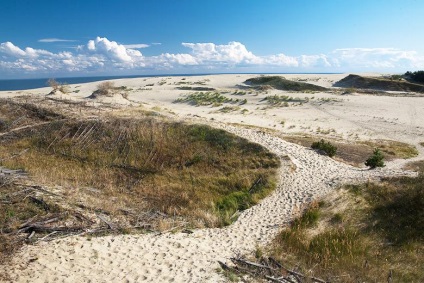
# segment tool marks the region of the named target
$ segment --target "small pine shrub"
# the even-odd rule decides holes
[[[311,148],[319,152],[319,153],[329,155],[327,156],[332,157],[336,154],[337,150],[337,147],[333,145],[329,142],[327,142],[322,139],[320,141],[312,143]]]
[[[370,169],[373,169],[377,167],[383,167],[385,166],[384,161],[384,156],[381,151],[377,148],[376,148],[373,153],[373,155],[366,160],[365,165],[370,167]]]

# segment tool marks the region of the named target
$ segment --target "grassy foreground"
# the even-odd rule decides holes
[[[331,282],[424,282],[424,175],[422,170],[419,178],[394,178],[385,180],[380,184],[370,183],[346,186],[332,196],[313,204],[298,218],[293,222],[292,226],[282,231],[277,237],[268,252],[272,256],[291,266],[297,266],[300,271],[305,274],[322,278]]]
[[[0,129],[0,166],[11,169],[22,169],[29,174],[29,180],[0,180],[0,254],[13,248],[11,236],[28,220],[39,223],[54,216],[57,222],[69,227],[69,223],[77,223],[80,227],[99,220],[94,216],[100,213],[119,226],[120,232],[130,232],[147,227],[151,230],[165,230],[181,224],[185,227],[216,227],[227,225],[233,221],[237,211],[245,209],[253,205],[275,188],[275,175],[280,163],[278,158],[261,146],[221,130],[202,125],[190,125],[149,117],[130,119],[105,117],[89,120],[80,120],[50,113],[48,117],[36,118],[31,128],[31,119],[26,119],[27,128],[14,131],[13,123],[17,118],[11,114],[17,113],[28,118],[44,110],[3,101],[0,116],[6,126]],[[28,191],[28,186],[22,183],[35,184],[42,187]],[[52,193],[43,194],[43,189]]]

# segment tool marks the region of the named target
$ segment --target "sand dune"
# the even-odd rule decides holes
[[[253,75],[218,75],[214,76],[158,78],[118,80],[114,83],[135,89],[128,96],[129,104],[155,110],[178,119],[211,124],[263,145],[281,157],[283,166],[280,170],[278,188],[259,204],[243,212],[235,223],[225,228],[199,229],[192,234],[178,233],[109,236],[89,239],[77,236],[26,247],[14,258],[13,264],[5,268],[15,282],[224,282],[225,278],[216,272],[219,260],[226,262],[237,253],[252,253],[257,245],[266,245],[293,216],[300,206],[324,195],[343,183],[359,182],[386,176],[411,175],[416,173],[401,171],[401,166],[407,161],[396,161],[381,169],[369,170],[350,166],[321,155],[307,148],[287,142],[277,136],[256,127],[266,127],[281,132],[317,133],[317,128],[334,128],[336,132],[328,134],[340,138],[390,138],[414,144],[424,141],[424,97],[383,97],[356,95],[343,96],[329,92],[312,94],[296,93],[283,94],[297,97],[314,96],[319,101],[279,108],[269,108],[261,99],[268,95],[282,95],[281,91],[271,90],[267,93],[248,93],[242,96],[249,102],[240,106],[249,112],[215,113],[216,107],[206,106],[195,107],[188,104],[172,102],[188,92],[174,88],[182,82],[191,82],[191,86],[207,86],[231,93]],[[347,75],[285,75],[288,79],[305,81],[327,87]],[[72,96],[82,102],[95,88],[95,82],[78,87],[81,91]],[[49,92],[41,89],[34,92],[39,96]],[[338,99],[332,104],[318,99]],[[415,159],[422,159],[423,149],[418,147],[421,154]],[[295,168],[286,160],[288,155]],[[29,90],[22,93],[35,93]],[[230,93],[225,95],[234,98]]]

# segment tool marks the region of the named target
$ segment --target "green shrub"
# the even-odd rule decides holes
[[[322,139],[320,141],[312,143],[311,148],[319,152],[319,153],[329,155],[327,156],[332,157],[336,154],[337,150],[337,147],[333,145],[329,142],[327,142]]]
[[[371,167],[369,168],[373,169],[377,167],[383,167],[385,166],[384,161],[384,156],[381,151],[377,148],[376,148],[373,153],[373,155],[366,160],[365,165]]]

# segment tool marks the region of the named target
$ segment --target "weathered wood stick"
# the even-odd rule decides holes
[[[102,221],[107,224],[110,229],[115,230],[116,230],[116,229],[115,225],[107,220],[106,219],[105,217],[99,214],[96,214],[97,217]]]

